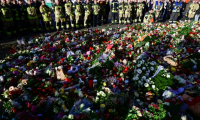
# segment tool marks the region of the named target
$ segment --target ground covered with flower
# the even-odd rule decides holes
[[[198,119],[200,115],[200,94],[199,96],[200,88],[200,47],[199,43],[200,35],[200,24],[191,22],[187,23],[182,22],[174,24],[160,24],[148,25],[142,24],[130,26],[123,28],[112,28],[78,31],[65,33],[65,32],[35,36],[27,39],[17,40],[18,44],[13,46],[5,58],[0,64],[0,118],[7,120],[66,120],[78,119],[91,120],[131,120],[135,119],[140,120],[177,120],[185,118],[192,119]]]

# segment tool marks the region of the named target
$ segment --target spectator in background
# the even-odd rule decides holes
[[[185,20],[185,18],[184,16],[186,15],[184,13],[186,8],[186,4],[185,0],[182,0],[182,7],[181,11],[180,20],[183,16]]]
[[[172,11],[172,6],[171,2],[172,4],[171,0],[170,0],[167,2],[166,11],[165,19],[169,19]]]
[[[166,0],[162,3],[164,4],[163,7],[163,13],[161,17],[164,21],[164,19],[166,14],[166,8],[168,1],[169,0]]]
[[[199,16],[200,18],[200,2],[198,2],[199,6],[199,8],[196,12],[195,16],[195,20],[196,22],[200,21]]]
[[[148,8],[148,12],[150,9],[151,11],[154,3],[154,1],[153,0],[149,0],[149,2],[147,4]]]

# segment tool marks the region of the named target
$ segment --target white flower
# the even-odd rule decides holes
[[[89,106],[87,109],[83,110],[83,112],[89,113],[91,110]]]
[[[139,69],[136,71],[140,74],[143,72],[141,71],[143,70]]]
[[[155,89],[155,85],[152,85],[152,88]]]
[[[171,104],[168,102],[163,103],[168,106]]]
[[[69,111],[69,109],[65,109],[64,111],[65,113]]]
[[[80,110],[82,110],[83,109],[85,105],[82,103],[80,106]]]
[[[79,91],[78,93],[79,97],[83,97],[84,96],[82,92],[83,91]]]
[[[145,87],[149,87],[149,84],[147,83],[144,84]]]
[[[53,109],[54,113],[58,114],[57,113],[59,112],[57,108],[55,108]]]
[[[149,73],[146,73],[145,76],[148,77],[149,75]]]
[[[189,74],[188,79],[193,80],[194,78],[194,76],[193,75],[190,75]]]
[[[64,115],[62,119],[67,119],[68,118],[67,115]]]
[[[134,80],[132,81],[136,81],[136,77],[131,78]]]
[[[150,80],[148,79],[145,80],[147,81],[145,82],[150,83]]]
[[[143,76],[142,79],[145,80],[146,80],[146,76]]]
[[[150,67],[150,70],[153,71],[154,69],[154,67]]]
[[[149,63],[153,66],[154,66],[154,62]]]
[[[59,95],[58,91],[55,92],[55,97],[58,97]]]
[[[142,64],[137,64],[137,67],[140,67],[141,65]]]
[[[168,75],[165,77],[170,78],[170,74],[166,74]]]
[[[9,91],[13,91],[14,90],[14,86],[10,86],[9,89]]]
[[[139,97],[139,94],[136,92],[134,92],[135,97]]]
[[[17,86],[21,91],[22,87],[22,84],[18,84]]]
[[[137,81],[138,79],[139,81],[139,77],[138,76],[135,77]]]
[[[71,113],[68,117],[68,119],[74,119],[73,113],[72,115]]]
[[[146,67],[142,67],[142,70],[146,70]]]
[[[140,100],[138,99],[136,99],[136,102],[140,102]]]

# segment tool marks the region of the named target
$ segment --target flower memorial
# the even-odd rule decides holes
[[[148,25],[144,24],[129,26],[122,28],[110,28],[93,30],[89,29],[83,31],[65,32],[35,36],[27,39],[17,40],[18,44],[11,49],[5,58],[0,64],[0,118],[7,120],[38,120],[42,119],[49,120],[53,119],[60,120],[100,120],[160,120],[175,120],[186,118],[199,118],[200,113],[199,109],[200,105],[200,44],[200,24],[191,22],[190,23],[178,22],[175,24],[160,24]]]

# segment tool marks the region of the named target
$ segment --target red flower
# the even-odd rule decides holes
[[[14,113],[18,113],[18,112],[17,108],[12,108],[12,110]]]

